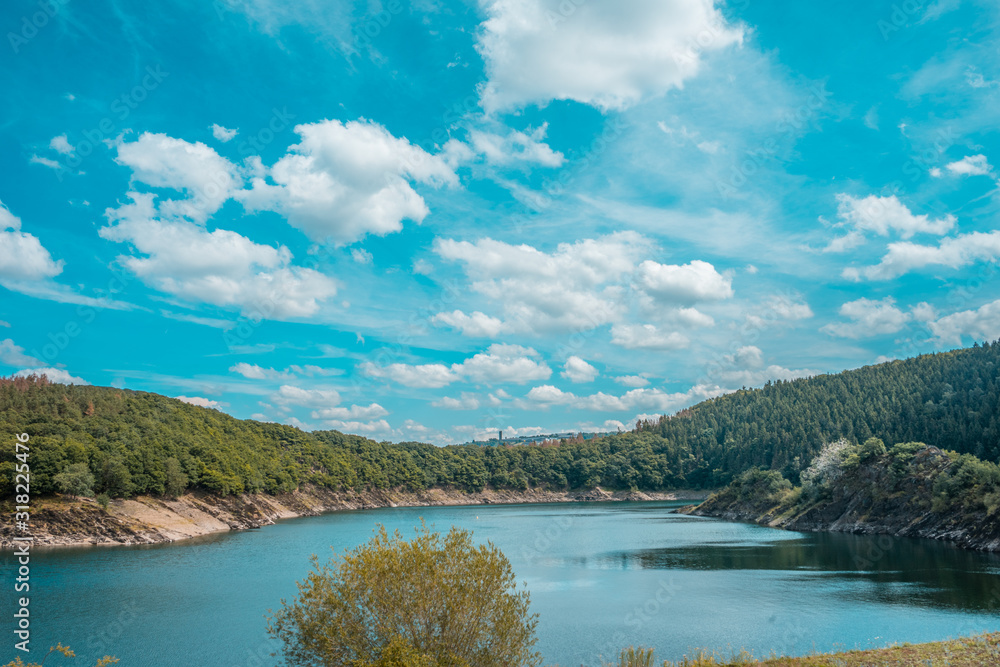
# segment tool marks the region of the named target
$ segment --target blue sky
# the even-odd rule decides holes
[[[0,53],[0,373],[45,372],[55,379],[152,391],[257,419],[358,433],[379,439],[459,443],[503,429],[510,434],[629,428],[638,416],[668,413],[729,390],[952,348],[1000,336],[1000,291],[996,286],[1000,81],[997,4],[967,0],[875,2],[852,5],[696,0],[515,0],[372,2],[237,0],[149,3],[100,0],[16,1],[3,8]]]

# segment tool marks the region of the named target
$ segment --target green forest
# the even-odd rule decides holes
[[[651,490],[720,487],[751,467],[775,469],[794,482],[824,444],[843,437],[856,444],[875,436],[889,442],[917,441],[996,462],[999,453],[1000,342],[792,381],[771,383],[759,389],[746,389],[704,402],[656,422],[641,422],[634,431],[585,440],[579,438],[541,445],[492,446],[464,445],[441,447],[414,442],[388,443],[332,431],[305,432],[290,426],[246,420],[151,393],[104,387],[59,385],[42,378],[0,378],[0,428],[11,437],[22,432],[30,435],[31,492],[36,495],[64,491],[122,497],[141,494],[172,495],[194,488],[225,495],[249,492],[284,493],[306,484],[341,490],[448,487],[475,492],[484,488],[526,489],[532,487],[563,489],[594,488]],[[5,496],[13,492],[15,449],[13,443],[0,454],[0,488]]]

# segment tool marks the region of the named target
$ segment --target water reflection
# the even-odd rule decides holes
[[[931,540],[825,533],[802,534],[797,537],[772,541],[734,543],[727,541],[614,552],[577,560],[577,564],[600,569],[746,570],[796,572],[818,583],[856,583],[835,592],[837,596],[847,600],[942,607],[966,611],[1000,611],[1000,556],[969,551]]]

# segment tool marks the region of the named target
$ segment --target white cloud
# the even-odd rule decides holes
[[[890,296],[877,301],[864,298],[845,303],[839,309],[840,315],[849,318],[851,322],[832,323],[825,326],[820,330],[831,335],[856,339],[871,336],[895,333],[899,331],[913,319],[913,314],[901,310],[895,306],[895,300]]]
[[[320,409],[333,407],[340,403],[340,394],[334,389],[305,389],[292,385],[282,385],[279,390],[270,396],[270,400],[274,403],[286,407],[290,406]]]
[[[62,260],[54,261],[49,252],[42,245],[39,239],[31,234],[21,232],[21,221],[9,211],[4,204],[0,201],[0,283],[19,281],[36,281],[51,278],[62,272],[64,263]]]
[[[392,380],[405,386],[423,388],[439,388],[460,380],[476,383],[489,384],[515,383],[520,384],[550,377],[552,371],[547,365],[534,359],[538,354],[535,350],[517,345],[493,344],[485,351],[449,367],[442,364],[413,365],[398,363],[380,366],[371,362],[364,362],[358,367],[361,372],[370,377]]]
[[[473,394],[468,392],[463,392],[459,398],[454,398],[446,396],[436,401],[432,402],[432,406],[444,409],[457,410],[475,410],[479,408],[481,404],[479,399]]]
[[[302,140],[266,171],[271,183],[263,176],[254,177],[251,190],[242,191],[239,195],[248,211],[273,210],[287,217],[289,222],[316,242],[332,241],[339,244],[351,243],[368,234],[383,235],[401,230],[404,218],[421,222],[429,211],[423,199],[411,186],[411,181],[437,186],[457,184],[457,176],[441,156],[429,154],[404,138],[395,138],[382,125],[362,119],[345,123],[331,120],[295,126]]]
[[[218,124],[213,124],[211,127],[214,138],[224,143],[229,141],[236,137],[238,133],[238,129],[230,129]]]
[[[356,263],[364,265],[370,265],[373,261],[373,254],[361,248],[356,248],[351,250],[351,257]]]
[[[810,306],[797,295],[789,294],[779,294],[767,298],[750,313],[746,317],[747,325],[756,329],[760,329],[783,322],[794,321],[811,318],[814,314]]]
[[[454,372],[447,366],[440,364],[433,364],[413,365],[398,363],[381,366],[371,362],[364,362],[358,366],[358,370],[368,377],[383,379],[388,379],[405,386],[419,388],[440,388],[450,384],[458,379]]]
[[[80,377],[72,376],[70,373],[63,369],[48,367],[42,368],[30,368],[20,370],[14,373],[14,376],[23,377],[34,375],[45,375],[50,381],[63,384],[90,385],[90,383]]]
[[[843,271],[843,277],[850,279],[888,280],[928,266],[940,266],[956,269],[981,261],[991,261],[1000,256],[1000,230],[986,233],[975,232],[944,239],[936,246],[921,245],[910,242],[889,243],[887,253],[878,265],[861,268],[849,267]]]
[[[718,273],[711,263],[695,260],[685,265],[664,265],[647,259],[638,267],[637,280],[643,291],[658,301],[691,305],[700,301],[709,301],[725,299],[733,296],[732,277]]]
[[[529,410],[547,409],[553,406],[566,406],[571,409],[601,412],[615,412],[644,410],[662,412],[670,412],[691,404],[697,401],[721,395],[722,389],[705,385],[696,385],[686,392],[668,393],[658,389],[639,388],[631,390],[620,396],[600,392],[586,396],[578,396],[570,392],[566,392],[552,385],[543,385],[532,388],[523,398],[516,401],[518,408]]]
[[[639,388],[648,386],[650,383],[648,379],[639,375],[631,375],[627,376],[620,376],[613,378],[616,382],[630,388]]]
[[[779,380],[789,380],[817,375],[818,371],[807,369],[790,369],[775,364],[767,365],[763,351],[755,345],[746,345],[723,357],[720,366],[711,373],[712,379],[724,387],[732,389],[761,385],[768,381]]]
[[[621,232],[604,237],[560,244],[554,252],[546,253],[528,245],[513,245],[487,238],[473,242],[438,239],[434,250],[443,258],[463,263],[473,291],[485,295],[502,305],[508,330],[531,333],[589,329],[617,320],[624,311],[622,280],[632,272],[639,255],[648,250],[648,242],[635,232]]]
[[[482,0],[488,17],[481,27],[476,47],[486,62],[488,79],[481,91],[483,107],[488,111],[508,109],[563,99],[575,100],[604,110],[621,109],[679,87],[701,70],[703,52],[721,49],[742,41],[742,29],[727,24],[712,0],[635,0],[629,3],[565,2],[558,0]]]
[[[521,162],[549,167],[560,167],[565,161],[563,154],[550,148],[544,141],[548,124],[544,124],[531,132],[511,131],[505,136],[478,130],[470,130],[470,143],[475,152],[484,156],[488,163],[504,166],[514,163]]]
[[[633,324],[617,324],[612,327],[612,343],[627,349],[672,350],[685,348],[690,344],[690,340],[678,332],[670,332],[662,330],[652,324],[637,325]]]
[[[856,230],[852,230],[843,236],[835,238],[829,242],[830,243],[821,250],[825,253],[839,253],[848,251],[865,243],[865,239],[864,234]]]
[[[975,340],[993,341],[1000,337],[1000,299],[973,310],[960,311],[928,323],[938,345],[962,345],[964,337],[970,337]]]
[[[593,366],[581,358],[576,356],[571,356],[565,361],[564,368],[560,375],[574,383],[586,383],[594,381],[599,375],[598,370]]]
[[[75,149],[69,142],[66,133],[52,138],[50,142],[49,147],[59,153],[65,155],[72,155]]]
[[[537,352],[532,349],[516,345],[492,344],[486,352],[479,353],[459,364],[452,367],[454,371],[472,382],[489,384],[515,383],[520,384],[533,381],[546,379],[551,376],[551,369],[543,362],[536,361]]]
[[[993,80],[987,80],[981,72],[977,71],[975,67],[969,66],[966,71],[965,74],[966,81],[969,86],[977,89],[988,88],[1000,85],[1000,82]]]
[[[29,355],[24,354],[24,348],[17,346],[11,338],[0,340],[0,362],[9,366],[40,366],[44,363]]]
[[[961,160],[947,164],[945,168],[949,170],[953,174],[966,176],[987,175],[991,174],[993,167],[989,164],[986,155],[979,154],[972,156],[966,156]]]
[[[838,194],[837,198],[838,202],[838,217],[843,225],[849,225],[858,231],[871,231],[881,236],[886,236],[893,230],[906,240],[916,233],[945,234],[955,225],[956,219],[950,214],[932,221],[927,215],[915,215],[894,195],[882,197],[874,195],[870,195],[864,198],[857,198],[847,194]],[[844,250],[859,244],[857,238],[849,235],[843,240],[837,240],[828,247],[829,251]]]
[[[471,337],[477,337],[494,338],[504,331],[504,323],[500,319],[489,316],[479,311],[467,314],[460,310],[456,310],[450,313],[443,312],[435,314],[431,319],[432,323],[450,326],[460,330],[463,335]]]
[[[288,380],[293,378],[294,376],[286,372],[278,371],[272,368],[264,368],[258,365],[240,362],[228,368],[230,372],[235,372],[249,379]]]
[[[58,161],[36,155],[32,155],[29,161],[30,163],[39,164],[48,168],[58,170],[62,168],[62,166]]]
[[[389,411],[377,403],[372,403],[367,406],[352,405],[348,408],[344,407],[334,407],[317,410],[312,412],[311,416],[313,419],[334,420],[371,420],[388,415]]]
[[[104,239],[130,243],[141,256],[121,256],[118,260],[144,282],[162,291],[191,301],[238,307],[245,313],[276,319],[312,316],[320,309],[320,302],[336,294],[336,283],[319,271],[291,266],[292,255],[285,246],[274,247],[258,244],[235,232],[219,229],[210,232],[200,226],[184,220],[170,221],[159,219],[152,195],[132,192],[129,196],[133,202],[105,212],[111,224],[98,232]]]
[[[181,395],[173,398],[189,404],[201,407],[219,410],[223,407],[220,402],[197,396],[190,397]]]
[[[133,179],[151,186],[183,191],[189,196],[187,200],[167,200],[161,203],[160,210],[166,217],[183,216],[201,224],[218,210],[242,183],[235,166],[202,142],[191,143],[165,135],[145,132],[134,142],[119,141],[117,162],[132,169]]]
[[[380,419],[375,421],[365,422],[357,421],[327,420],[324,424],[328,427],[345,433],[369,436],[379,434],[390,434],[392,429],[388,422],[384,419]]]

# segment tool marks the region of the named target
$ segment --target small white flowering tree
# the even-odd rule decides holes
[[[845,461],[850,455],[855,453],[855,447],[842,438],[825,445],[806,470],[801,473],[802,490],[810,494],[815,494],[824,489],[831,487],[843,474]]]

